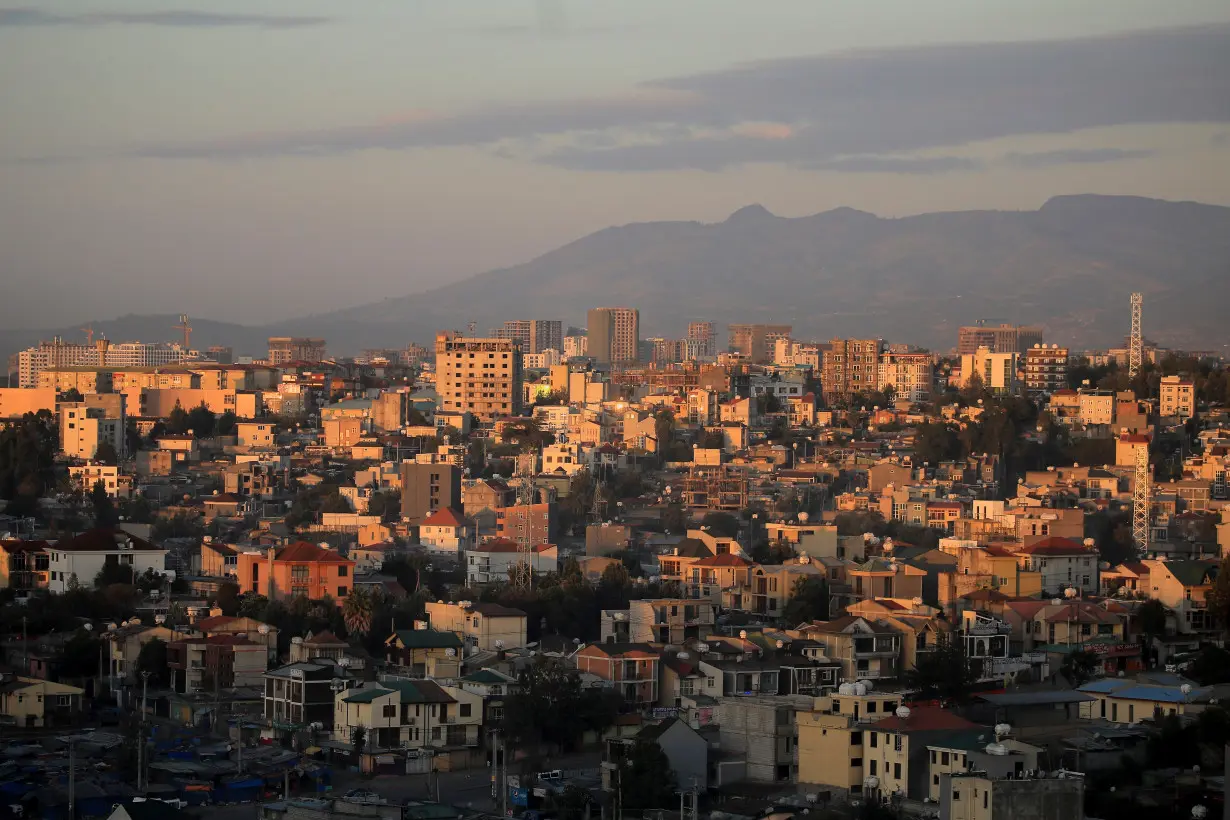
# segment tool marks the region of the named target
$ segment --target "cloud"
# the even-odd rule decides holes
[[[1059,165],[1076,164],[1094,164],[1153,157],[1156,152],[1151,150],[1135,150],[1112,148],[1097,148],[1095,149],[1063,149],[1032,153],[1010,153],[1003,157],[1003,164],[1016,168],[1031,170],[1048,168]]]
[[[1115,125],[1191,122],[1230,123],[1230,24],[1192,29],[1168,29],[1072,40],[952,45],[849,52],[762,62],[648,83],[623,96],[503,105],[403,122],[388,121],[300,132],[200,139],[196,142],[146,146],[132,153],[137,157],[224,159],[343,155],[367,150],[404,150],[445,146],[481,146],[562,168],[601,171],[718,170],[746,163],[769,162],[803,167],[892,168],[899,173],[935,173],[968,169],[963,161],[908,159],[908,155],[1019,135],[1059,134]],[[1048,161],[1089,162],[1093,157],[1067,152]]]
[[[0,27],[94,27],[120,25],[197,28],[248,27],[280,29],[317,25],[329,22],[330,18],[310,16],[277,16],[200,11],[112,12],[60,14],[27,7],[0,8]]]
[[[970,158],[950,156],[936,157],[879,157],[873,156],[859,157],[845,157],[813,164],[808,166],[820,170],[828,170],[849,173],[887,173],[928,175],[954,172],[982,170],[985,166],[983,162]]]

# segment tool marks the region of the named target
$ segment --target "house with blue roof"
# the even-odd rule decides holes
[[[1077,690],[1094,698],[1080,704],[1080,717],[1090,719],[1099,719],[1121,724],[1133,724],[1152,719],[1157,715],[1186,715],[1190,708],[1207,699],[1209,691],[1197,688],[1188,682],[1175,685],[1159,685],[1126,678],[1108,678],[1088,682]]]

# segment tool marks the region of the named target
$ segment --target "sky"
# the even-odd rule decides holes
[[[528,259],[608,225],[665,219],[715,221],[754,201],[785,217],[850,206],[887,216],[958,209],[1033,209],[1058,193],[1132,194],[1230,205],[1230,3],[1219,0],[469,0],[43,0],[23,6],[0,2],[0,321],[11,327],[47,327],[132,313],[175,313],[256,324],[399,296]]]

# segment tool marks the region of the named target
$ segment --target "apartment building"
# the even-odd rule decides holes
[[[695,321],[689,323],[686,339],[696,343],[699,358],[710,358],[716,355],[716,344],[715,327],[713,321]]]
[[[639,310],[625,307],[603,307],[589,310],[587,315],[588,327],[588,356],[602,364],[625,364],[639,361]]]
[[[436,338],[436,388],[442,412],[468,412],[481,421],[492,422],[501,416],[520,415],[523,395],[521,348],[517,342],[506,339],[465,337],[454,331],[439,333]]]
[[[401,510],[403,520],[412,525],[421,525],[425,519],[444,509],[458,509],[462,506],[461,468],[454,464],[405,461],[401,466]]]
[[[895,397],[913,402],[929,401],[933,389],[934,377],[934,368],[931,353],[902,353],[886,352],[881,355],[876,386],[881,391],[893,390]]]
[[[268,342],[268,360],[271,365],[278,365],[291,362],[320,362],[325,360],[326,354],[326,340],[319,338],[297,337],[269,337]]]
[[[557,320],[517,320],[505,321],[500,328],[492,330],[491,337],[510,340],[518,343],[523,354],[541,354],[549,350],[563,352],[563,342],[562,322]]]
[[[832,339],[823,355],[821,380],[823,395],[826,403],[837,402],[853,394],[875,390],[879,387],[878,367],[881,353],[884,348],[883,339]]]
[[[465,644],[458,632],[437,630],[426,627],[426,622],[416,622],[416,628],[411,630],[396,630],[385,642],[386,661],[389,665],[389,671],[418,678],[426,677],[434,679],[452,679],[459,676]]]
[[[335,692],[343,691],[353,685],[350,672],[328,659],[296,661],[268,671],[263,676],[264,688],[264,717],[281,741],[288,734],[304,730],[318,722],[326,730],[333,729]]]
[[[901,653],[901,633],[867,618],[847,615],[827,622],[816,622],[799,627],[803,638],[815,640],[823,646],[826,657],[841,664],[843,680],[852,681],[894,677],[899,674],[899,660]]]
[[[1049,345],[1035,344],[1025,352],[1025,390],[1031,394],[1052,394],[1067,387],[1067,373],[1069,350],[1056,344]]]
[[[1160,380],[1159,391],[1159,415],[1164,418],[1173,418],[1185,421],[1195,416],[1195,385],[1192,380],[1174,376],[1165,376]]]
[[[1014,351],[1006,352],[998,352],[986,347],[980,347],[975,352],[961,355],[961,385],[967,388],[977,380],[985,390],[997,395],[1013,395],[1020,392],[1020,383],[1018,373],[1020,354]]]
[[[71,538],[60,540],[46,547],[50,557],[48,566],[49,574],[48,590],[63,594],[75,577],[77,583],[88,587],[105,565],[117,565],[130,569],[134,578],[150,570],[160,574],[165,573],[167,551],[121,530],[105,528],[94,528]]]
[[[1098,553],[1096,549],[1070,539],[1059,537],[1050,537],[1016,551],[1021,568],[1026,571],[1039,573],[1041,586],[1044,593],[1057,594],[1069,588],[1075,588],[1085,593],[1095,593],[1100,589],[1098,577]]]
[[[333,724],[335,737],[350,738],[355,728],[363,726],[368,733],[368,745],[371,750],[434,749],[477,747],[482,733],[483,701],[482,696],[451,686],[443,686],[432,680],[399,680],[385,679],[342,690],[335,695]]]
[[[1011,770],[999,776],[967,771],[934,775],[937,794],[933,801],[940,805],[940,817],[944,820],[1013,820],[1024,817],[1046,817],[1050,820],[1082,820],[1085,816],[1084,805],[1084,777],[1068,776],[1061,772],[1048,777],[1044,774],[1026,778],[1020,777],[1020,771],[1036,771],[1036,765],[1026,768],[1026,761],[1009,759],[1012,765],[1020,763],[1022,768]],[[982,755],[992,761],[996,758]]]
[[[1034,346],[1042,344],[1042,328],[1034,326],[1016,326],[1008,324],[1001,324],[997,326],[971,326],[961,327],[958,332],[957,354],[962,355],[974,354],[979,348],[985,347],[993,353],[1014,353],[1023,354]]]
[[[521,546],[516,542],[503,538],[496,538],[467,550],[464,556],[467,585],[475,587],[509,582],[511,570],[523,560]],[[539,543],[531,548],[528,556],[532,573],[537,576],[558,570],[558,548],[551,544]]]
[[[44,589],[48,586],[50,557],[47,550],[48,544],[44,541],[23,541],[15,540],[0,540],[0,588],[7,588],[19,590]]]
[[[75,390],[83,395],[95,393],[110,393],[114,387],[114,375],[112,371],[88,366],[62,366],[43,369],[38,374],[36,382],[38,389],[51,390],[58,394]]]
[[[59,404],[60,450],[69,458],[87,460],[95,459],[100,445],[108,443],[120,460],[126,458],[126,427],[122,396],[112,395],[106,396],[88,396],[86,401]],[[100,402],[104,398],[111,398],[114,402]]]
[[[89,345],[67,343],[57,338],[19,352],[17,356],[19,387],[36,387],[39,383],[39,373],[50,368],[80,367],[87,368],[135,368],[160,367],[180,363],[198,355],[176,344],[129,342],[114,344],[103,338]]]
[[[627,610],[609,610],[601,612],[601,640],[605,642],[626,643],[664,643],[678,646],[689,640],[703,640],[713,632],[715,621],[714,607],[710,602],[691,599],[644,599],[631,601]]]
[[[167,646],[167,664],[171,673],[171,689],[179,693],[212,692],[242,686],[263,686],[267,667],[268,651],[265,645],[238,635],[220,634],[206,637],[194,637],[171,641]]]
[[[755,364],[765,364],[772,361],[776,348],[776,340],[780,338],[790,338],[793,330],[791,325],[755,324],[732,324],[728,326],[729,342],[728,348],[732,352],[738,354],[746,360]]]
[[[425,518],[419,528],[419,542],[428,547],[430,552],[444,553],[455,558],[474,546],[476,534],[474,523],[451,507],[445,507]]]
[[[744,759],[747,780],[760,783],[794,783],[797,774],[796,753],[796,709],[809,705],[813,699],[803,696],[769,697],[744,697],[723,697],[718,704],[719,737],[722,751]]]
[[[0,420],[11,419],[19,419],[28,413],[36,414],[43,410],[54,415],[56,411],[57,401],[57,391],[53,388],[0,388]]]

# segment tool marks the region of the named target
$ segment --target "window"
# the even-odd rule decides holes
[[[900,780],[901,776],[901,763],[893,763],[893,775],[894,779]]]
[[[945,751],[941,753],[941,765],[948,766],[950,761],[950,757],[949,753]]]
[[[878,748],[878,733],[872,732],[869,736],[870,744],[869,744],[871,748]]]
[[[862,745],[862,735],[861,731],[854,731],[850,733],[850,745]]]
[[[397,710],[395,705],[390,704],[383,706],[382,716],[388,718],[392,717],[396,717]]]
[[[862,767],[863,763],[863,759],[860,757],[858,758],[851,758],[850,763],[851,767]]]
[[[338,597],[346,597],[348,593],[348,588],[344,586],[340,586],[336,588]]]
[[[873,759],[869,763],[869,767],[868,771],[870,775],[874,776],[878,774],[877,769],[878,761]]]
[[[441,736],[441,732],[440,727],[436,726],[432,728],[432,740],[440,740]]]
[[[348,573],[348,567],[344,565],[338,567],[338,577],[347,577]]]
[[[953,790],[952,795],[952,800],[955,802],[961,799],[960,791],[956,790]]]
[[[309,567],[306,565],[293,565],[291,571],[291,576],[292,582],[305,582],[309,580]]]

